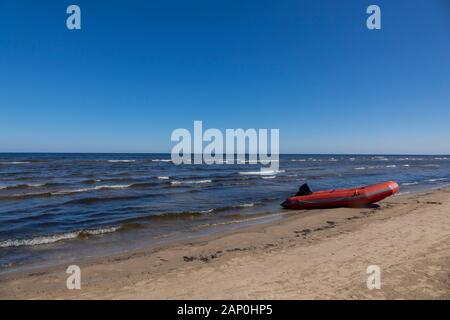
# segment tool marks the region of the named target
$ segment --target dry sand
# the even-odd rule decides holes
[[[81,268],[81,290],[67,290],[66,285],[66,265],[42,269],[31,273],[18,273],[0,276],[0,299],[229,299],[450,299],[450,189],[417,194],[393,197],[380,203],[378,208],[351,209],[347,208],[315,211],[295,211],[286,213],[284,218],[271,224],[253,226],[236,231],[159,248],[152,248],[90,260],[81,260],[78,264]],[[369,264],[381,267],[381,289],[369,290],[366,285],[367,276],[366,271]]]

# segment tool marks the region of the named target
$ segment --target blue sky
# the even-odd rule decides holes
[[[347,1],[184,0],[120,1],[41,1],[5,0],[0,3],[0,151],[83,152],[169,152],[173,144],[170,140],[171,131],[179,127],[192,128],[194,120],[203,120],[204,128],[280,128],[282,153],[450,153],[450,2],[445,0]],[[382,13],[382,30],[373,32],[366,28],[366,7],[371,4],[380,5]],[[66,28],[66,7],[71,4],[80,5],[82,13],[82,30],[70,31]]]

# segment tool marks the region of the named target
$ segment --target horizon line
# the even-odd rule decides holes
[[[338,156],[341,155],[345,156],[352,155],[373,155],[396,156],[450,156],[450,153],[446,154],[447,153],[279,153],[279,155],[334,155]],[[8,152],[6,151],[0,151],[0,155],[3,154],[106,154],[138,154],[142,155],[161,154],[172,154],[169,152],[76,152],[72,151],[64,152],[45,152],[41,151],[37,152],[17,151]],[[245,153],[245,156],[250,155],[249,153]],[[190,153],[191,155],[195,155],[194,153]],[[233,155],[239,155],[234,153]],[[229,154],[223,154],[224,156]]]

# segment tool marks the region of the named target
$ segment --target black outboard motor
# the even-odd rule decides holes
[[[309,195],[313,193],[311,189],[308,184],[307,185],[306,183],[301,186],[300,185],[298,192],[294,195],[296,196],[300,196]]]

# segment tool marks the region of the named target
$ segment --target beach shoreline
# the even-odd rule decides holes
[[[450,213],[450,188],[392,197],[368,208],[346,208],[306,211],[283,211],[284,217],[271,223],[253,225],[232,231],[179,241],[162,246],[140,249],[104,257],[82,258],[76,263],[81,269],[81,290],[70,290],[66,289],[67,265],[58,265],[36,269],[31,272],[12,272],[0,276],[0,299],[341,299],[450,299]],[[378,265],[381,270],[381,290],[369,290],[366,285],[367,275],[366,270],[369,265]]]

